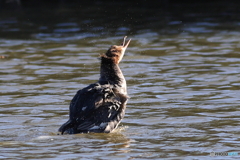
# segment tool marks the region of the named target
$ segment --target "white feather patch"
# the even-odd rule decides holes
[[[90,130],[99,129],[101,128],[98,126],[92,126],[94,127],[90,128]]]
[[[101,128],[105,128],[108,124],[107,122],[102,122],[100,125]]]

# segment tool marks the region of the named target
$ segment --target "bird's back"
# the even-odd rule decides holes
[[[91,85],[78,91],[70,103],[70,107],[69,120],[60,127],[59,132],[73,134],[77,133],[100,132],[108,133],[117,127],[120,122],[124,116],[126,104],[128,98],[126,94],[120,92],[120,88],[110,84],[102,84],[96,83]]]

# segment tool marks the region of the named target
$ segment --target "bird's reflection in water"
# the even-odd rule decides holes
[[[86,139],[85,138],[91,141],[91,146],[87,146],[89,147],[96,150],[106,148],[106,150],[110,150],[109,149],[112,151],[126,153],[130,151],[130,149],[128,149],[130,146],[131,142],[135,141],[130,139],[121,131],[125,130],[126,127],[122,126],[120,126],[112,132],[107,134],[105,133],[97,133],[79,134],[75,134],[74,137],[82,138]],[[74,145],[80,146],[84,145],[82,142],[78,142]]]

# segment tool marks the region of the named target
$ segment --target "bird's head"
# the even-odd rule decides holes
[[[104,54],[100,56],[108,59],[110,59],[116,64],[118,64],[122,59],[124,55],[125,51],[127,48],[131,40],[130,38],[126,43],[126,40],[127,36],[125,36],[121,45],[120,46],[114,45],[109,48],[105,54]]]

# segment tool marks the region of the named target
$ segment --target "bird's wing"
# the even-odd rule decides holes
[[[94,110],[100,105],[101,105],[102,97],[103,96],[101,92],[101,86],[97,84],[91,84],[89,86],[78,91],[72,100],[70,104],[70,118],[76,119],[77,118],[84,118],[90,113]]]
[[[84,98],[84,103],[83,101],[84,106],[86,106],[84,114],[79,121],[80,123],[77,128],[77,130],[82,131],[86,130],[90,131],[93,130],[96,132],[102,132],[105,128],[107,124],[107,122],[110,122],[118,113],[122,103],[120,98],[118,95],[117,96],[113,90],[111,85],[104,85],[106,86],[96,87],[93,90],[93,92],[89,91],[88,94],[89,94],[88,98]]]
[[[121,95],[113,90],[111,85],[104,85],[102,86],[98,84],[93,84],[81,90],[79,90],[72,100],[70,104],[70,119],[67,123],[67,126],[63,129],[65,130],[72,127],[77,129],[77,132],[87,132],[93,130],[95,131],[93,132],[102,132],[105,128],[108,122],[109,122],[117,118],[117,116],[122,110],[120,109],[126,101]]]
[[[92,94],[94,93],[94,89],[96,89],[97,85],[93,84],[89,85],[89,86],[78,91],[73,98],[70,103],[69,110],[69,120],[65,123],[59,128],[59,132],[64,133],[66,130],[76,128],[80,121],[84,120],[87,116],[86,117],[86,113],[91,112],[91,110],[94,110],[94,106],[86,103],[92,102],[88,99],[92,99]],[[76,131],[72,131],[70,132],[75,132]],[[69,132],[71,131],[67,131]]]

